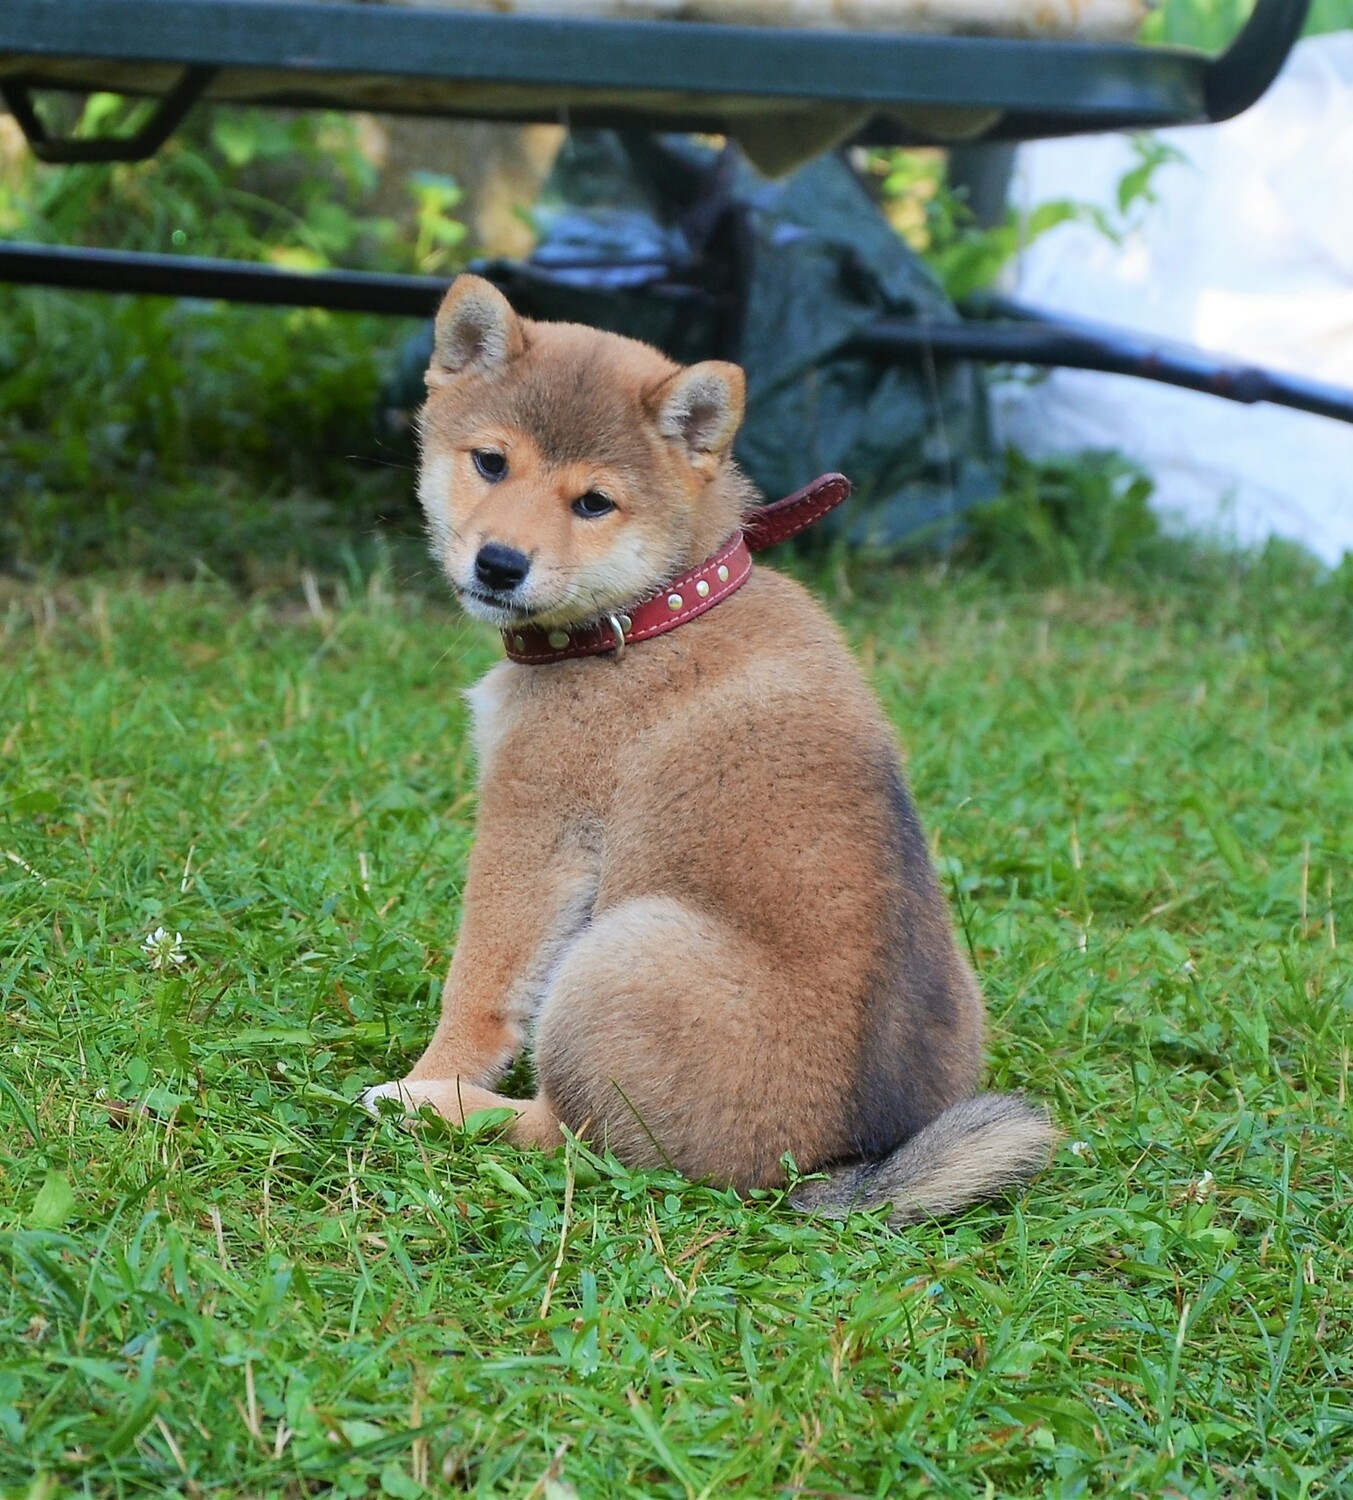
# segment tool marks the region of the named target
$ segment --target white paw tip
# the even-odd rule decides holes
[[[367,1088],[358,1096],[357,1104],[376,1119],[389,1112],[381,1108],[383,1101],[390,1101],[403,1106],[407,1111],[408,1105],[407,1098],[398,1080]]]

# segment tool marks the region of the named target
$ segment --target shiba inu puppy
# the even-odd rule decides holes
[[[748,545],[793,532],[849,493],[837,475],[764,510],[729,455],[745,402],[741,370],[719,361],[680,368],[650,346],[583,327],[522,320],[487,281],[462,275],[440,309],[422,424],[421,494],[433,551],[467,612],[501,628],[508,655],[469,695],[481,776],[479,819],[457,943],[433,1040],[407,1077],[363,1095],[433,1109],[456,1122],[483,1108],[512,1108],[511,1140],[546,1147],[560,1143],[561,1125],[605,1144],[631,1166],[664,1165],[744,1189],[782,1183],[786,1152],[802,1172],[830,1174],[796,1189],[797,1204],[829,1213],[888,1203],[893,1224],[950,1211],[1019,1183],[1047,1162],[1054,1136],[1044,1112],[1014,1096],[979,1094],[984,1003],[955,941],[889,725],[828,616],[798,584],[752,564]],[[531,1037],[538,1095],[512,1101],[492,1089]]]

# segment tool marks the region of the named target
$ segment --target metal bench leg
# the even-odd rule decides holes
[[[1270,87],[1303,29],[1311,0],[1259,0],[1244,27],[1226,50],[1209,63],[1204,80],[1204,97],[1208,118],[1214,122],[1231,118],[1250,108]]]
[[[152,116],[140,130],[128,137],[78,138],[53,139],[49,136],[34,106],[30,90],[25,86],[10,84],[0,86],[0,96],[20,126],[34,154],[39,160],[50,164],[136,162],[152,157],[172,134],[212,81],[217,71],[214,67],[188,67],[170,91],[161,99]]]

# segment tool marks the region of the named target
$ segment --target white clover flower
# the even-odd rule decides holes
[[[1215,1179],[1213,1173],[1209,1170],[1205,1170],[1201,1176],[1190,1183],[1186,1190],[1186,1197],[1192,1202],[1200,1202],[1206,1199],[1211,1193],[1215,1185]]]
[[[141,946],[151,969],[158,971],[175,968],[187,962],[187,956],[182,949],[182,932],[175,932],[172,938],[165,928],[159,927],[147,936]]]

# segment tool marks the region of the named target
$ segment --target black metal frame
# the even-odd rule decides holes
[[[192,94],[220,101],[517,120],[732,133],[747,110],[793,110],[811,102],[858,109],[870,118],[859,138],[870,144],[916,144],[944,139],[943,118],[917,123],[916,109],[968,112],[955,134],[967,138],[977,111],[992,114],[977,137],[1003,140],[1220,120],[1247,108],[1267,89],[1303,25],[1310,0],[1261,0],[1233,45],[1216,58],[1182,48],[1034,40],[813,32],[681,22],[569,20],[368,5],[296,3],[292,0],[6,0],[0,11],[0,83],[36,148],[51,152],[30,97],[38,89],[107,90],[182,100]],[[145,152],[140,141],[59,143],[62,160],[134,159]]]
[[[1128,331],[1062,317],[1002,298],[988,297],[964,310],[973,316],[951,323],[883,319],[855,342],[860,352],[881,359],[920,357],[1077,368],[1129,375],[1195,390],[1244,404],[1266,402],[1353,423],[1353,391],[1233,363],[1188,346],[1147,339]],[[264,265],[182,256],[139,254],[0,242],[0,279],[68,288],[206,298],[267,305],[292,305],[424,319],[431,316],[449,283],[434,277],[345,272],[300,273]]]
[[[299,306],[430,319],[447,287],[447,281],[432,277],[340,271],[295,272],[264,264],[201,257],[102,250],[0,241],[0,281],[106,292],[172,296],[279,306]]]
[[[0,84],[0,97],[13,115],[36,158],[47,164],[134,162],[151,158],[171,136],[217,75],[215,67],[186,67],[179,80],[159,101],[148,122],[132,135],[124,137],[54,139],[50,136],[35,107],[30,89],[21,84]]]
[[[199,99],[300,107],[377,108],[386,112],[732,133],[747,110],[789,110],[813,103],[857,107],[867,119],[855,138],[866,144],[916,144],[937,136],[889,110],[940,109],[993,112],[976,139],[989,142],[1221,120],[1249,108],[1271,84],[1303,25],[1310,0],[1260,0],[1233,45],[1217,57],[1175,48],[993,39],[813,33],[682,23],[570,20],[266,0],[7,0],[0,12],[0,92],[39,159],[48,163],[136,161],[154,155]],[[1163,344],[1100,325],[1077,323],[992,298],[978,318],[957,323],[881,322],[856,342],[861,352],[885,360],[907,355],[1084,368],[1136,375],[1244,402],[1267,401],[1353,423],[1353,393],[1223,361],[1186,346]],[[446,285],[436,278],[343,272],[303,273],[229,261],[0,242],[0,281],[428,317]],[[34,107],[34,91],[97,89],[157,98],[157,108],[142,128],[122,138],[52,139]],[[493,98],[493,87],[521,91]]]
[[[1145,337],[1132,331],[1049,312],[1003,298],[991,298],[964,310],[964,320],[946,324],[926,324],[896,319],[882,320],[856,342],[864,352],[892,361],[909,354],[943,359],[973,359],[991,363],[1071,368],[1125,375],[1199,392],[1242,404],[1269,403],[1353,424],[1353,391],[1236,362],[1183,343]]]

